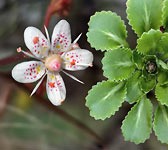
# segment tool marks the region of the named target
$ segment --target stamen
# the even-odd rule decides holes
[[[85,83],[81,81],[72,75],[71,75],[68,73],[62,70],[63,74],[64,73],[71,78],[76,81],[83,84]]]
[[[60,101],[60,105],[61,104],[65,101],[61,99]]]
[[[20,47],[18,49],[17,47],[17,52],[20,53],[22,51]]]
[[[47,73],[48,72],[46,72],[38,83],[35,87],[30,96],[31,97],[37,90],[41,84],[43,80]]]
[[[88,66],[93,67],[93,63],[87,64],[79,63],[75,63],[74,59],[72,62],[68,61],[64,61],[64,64],[69,64],[74,65],[83,66],[90,67]]]
[[[20,53],[21,52],[29,57],[39,60],[43,62],[45,62],[41,59],[36,57],[29,53],[22,50],[20,46],[18,49],[17,47],[17,52]]]
[[[72,44],[72,46],[76,44],[82,35],[82,32],[74,41]]]
[[[93,64],[92,63],[88,64],[79,63],[76,65],[83,66],[90,67],[88,66],[93,67]]]
[[[50,40],[48,31],[45,25],[44,26],[45,32],[50,46]]]
[[[80,38],[82,34],[82,32],[74,41],[69,47],[68,49],[71,50],[73,50],[73,46],[77,43]]]

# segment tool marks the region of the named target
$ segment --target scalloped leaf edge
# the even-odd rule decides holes
[[[104,120],[109,118],[117,112],[118,112],[122,105],[122,104],[125,100],[127,92],[126,85],[126,83],[123,84],[125,84],[124,87],[125,85],[124,93],[125,97],[124,95],[123,100],[119,106],[118,109],[115,110],[114,113],[109,114],[109,116],[107,116],[104,118],[100,117],[102,118],[94,116],[91,114],[91,111],[88,105],[87,104],[87,100],[85,104],[85,106],[89,109],[90,113],[89,111],[91,117],[92,117],[96,120],[103,120],[104,122]],[[93,88],[104,83],[105,82],[112,82],[114,81],[106,80],[108,81],[103,80],[102,82],[97,82],[97,84],[92,86],[92,88],[88,91],[88,95],[87,95],[88,97],[89,93],[93,91]],[[114,83],[118,83],[120,82],[116,82]]]
[[[130,75],[122,77],[123,78],[118,78],[112,79],[114,80],[109,79],[110,78],[105,75],[105,71],[104,70],[102,66],[103,73],[103,76],[107,78],[108,78],[108,80],[113,81],[119,82],[120,81],[125,81],[131,77],[134,73],[136,69],[136,65],[133,60],[133,56],[131,59],[133,64],[134,64],[135,68],[134,70]],[[128,48],[121,48],[124,52],[126,50],[131,51],[132,54],[132,51]],[[106,53],[105,54],[101,62],[103,65],[103,61],[105,57]],[[117,48],[116,47],[116,49],[117,49]],[[114,50],[115,50],[115,49],[114,48]]]
[[[140,101],[142,97],[133,105],[135,106],[132,106],[131,110],[128,112],[125,118],[122,122],[121,131],[123,136],[124,136],[124,140],[127,141],[134,142],[132,143],[138,144],[143,143],[148,139],[150,138],[150,134],[152,133],[152,117],[151,119],[151,125],[150,123],[151,127],[149,132],[149,136],[145,137],[147,138],[142,140],[136,141],[134,141],[126,137],[125,136],[124,132],[123,134],[123,129],[122,128],[126,118],[127,118],[132,111],[134,108],[135,110],[136,104],[137,106]],[[152,107],[151,106],[152,109],[150,110],[151,116],[153,116],[153,109],[153,105],[151,105]],[[149,100],[151,104],[152,104],[150,100],[149,99],[145,97],[145,98]]]
[[[89,28],[90,26],[90,23],[94,17],[102,13],[107,14],[108,14],[108,13],[113,15],[115,17],[119,19],[122,24],[122,27],[125,31],[125,36],[127,40],[128,34],[128,33],[126,29],[126,26],[124,20],[122,20],[120,16],[117,15],[117,13],[110,11],[99,11],[101,12],[96,12],[95,14],[91,16],[89,21],[88,24]],[[88,32],[90,32],[90,28],[89,29],[88,27],[88,31],[86,35],[87,36],[87,40],[92,48],[95,48],[97,50],[101,50],[102,52],[105,51],[112,50],[120,47],[124,45],[115,46],[117,47],[111,49],[111,48],[106,47],[102,49],[99,48],[95,45],[91,43],[89,39],[90,39],[88,35]]]
[[[163,85],[162,85],[158,83],[157,82],[155,89],[155,95],[157,100],[163,105],[164,105],[168,106],[168,104],[164,103],[166,102],[160,101],[160,97],[158,93],[157,95],[158,90],[157,89],[158,86],[165,86]]]
[[[156,112],[158,108],[156,108],[154,116],[153,127],[153,128],[155,135],[156,136],[158,141],[159,141],[163,144],[168,144],[168,143],[161,141],[157,135],[156,134],[156,130],[155,132],[156,126],[155,121],[156,117],[155,119],[156,113]],[[161,106],[156,106],[159,107]]]

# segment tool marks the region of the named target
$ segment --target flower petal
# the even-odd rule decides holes
[[[24,32],[24,40],[27,47],[36,57],[41,58],[42,58],[48,55],[48,52],[50,48],[50,43],[43,34],[40,30],[34,27],[27,27]]]
[[[65,63],[63,67],[64,69],[74,71],[79,70],[83,70],[90,66],[92,66],[93,59],[93,55],[90,51],[82,49],[77,49],[67,52],[64,56],[63,54],[63,58],[65,62]]]
[[[12,77],[17,81],[23,83],[31,83],[36,81],[42,77],[42,76],[45,72],[45,67],[43,63],[39,61],[30,61],[28,62],[23,62],[15,66],[12,71]]]
[[[46,87],[48,97],[52,104],[57,106],[60,105],[61,105],[61,104],[65,99],[66,95],[66,91],[65,87],[64,82],[61,76],[58,74],[51,73],[49,72],[47,76],[47,80]]]
[[[65,20],[61,20],[55,27],[53,31],[52,38],[52,46],[51,50],[56,52],[59,53],[64,52],[68,50],[71,44],[71,34],[70,27],[69,23]]]

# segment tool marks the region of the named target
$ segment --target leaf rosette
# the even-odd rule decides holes
[[[88,40],[92,47],[98,50],[106,51],[104,57],[102,60],[104,75],[107,79],[107,81],[100,82],[89,91],[86,100],[86,105],[90,110],[90,115],[97,119],[101,119],[103,120],[112,116],[121,106],[124,101],[134,105],[126,117],[121,128],[125,140],[131,141],[137,144],[145,142],[150,136],[153,127],[156,135],[162,143],[168,143],[167,135],[168,127],[168,52],[168,0],[127,0],[127,17],[132,28],[138,36],[137,45],[134,51],[130,49],[126,40],[127,36],[127,32],[124,23],[119,16],[112,12],[108,11],[97,12],[96,14],[91,17],[89,24],[89,29],[87,34]],[[155,93],[158,105],[156,111],[154,112],[153,105],[147,95],[151,91]],[[154,114],[154,121],[152,121],[152,115]]]

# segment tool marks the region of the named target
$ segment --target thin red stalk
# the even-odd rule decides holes
[[[55,1],[51,0],[51,1],[47,9],[44,21],[44,25],[48,28],[49,23],[52,16],[52,15],[60,9],[62,8],[60,8],[61,4],[60,6],[61,2],[60,0],[58,1],[57,2],[57,3]],[[55,5],[55,2],[57,4],[57,8]],[[44,33],[44,28],[43,31]]]
[[[9,64],[10,63],[16,62],[17,61],[24,57],[24,56],[21,52],[20,54],[16,54],[8,57],[0,60],[0,66]]]

